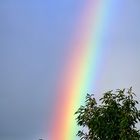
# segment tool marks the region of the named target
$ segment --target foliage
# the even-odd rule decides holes
[[[97,105],[96,99],[95,99],[93,94],[91,95],[87,94],[85,104],[86,102],[85,106],[81,106],[75,114],[77,115],[77,124],[82,127],[83,127],[83,130],[78,131],[77,135],[80,137],[80,140],[140,140],[140,130],[137,130],[136,125],[140,120],[140,110],[138,110],[136,106],[139,102],[134,99],[135,94],[132,91],[132,87],[127,90],[125,89],[119,90],[121,89],[119,89],[114,92],[113,91],[109,91],[103,94],[103,96],[100,100],[101,104]]]

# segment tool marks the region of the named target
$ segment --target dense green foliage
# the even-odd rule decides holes
[[[77,134],[80,138],[82,140],[133,140],[140,140],[140,133],[136,126],[136,125],[140,120],[140,110],[138,110],[136,106],[139,102],[134,99],[135,94],[132,92],[132,88],[127,89],[129,90],[124,89],[122,90],[119,89],[114,92],[113,91],[109,91],[103,94],[103,96],[100,100],[100,105],[97,105],[97,103],[94,97],[94,95],[91,95],[87,94],[85,103],[86,102],[85,106],[81,106],[75,114],[77,115],[77,124],[83,128],[82,132],[81,129]]]

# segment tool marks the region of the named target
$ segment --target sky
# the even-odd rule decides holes
[[[44,133],[44,127],[48,132],[49,126],[48,128],[54,109],[55,99],[57,92],[56,88],[60,78],[60,73],[62,73],[64,67],[68,60],[67,56],[76,30],[80,24],[79,17],[82,17],[82,11],[88,1],[82,0],[19,0],[1,0],[0,3],[0,139],[5,140],[37,140],[43,137]],[[134,91],[137,95],[138,100],[140,101],[140,73],[139,75],[140,64],[140,1],[136,0],[116,0],[116,5],[110,10],[111,14],[109,22],[109,27],[106,36],[104,47],[101,58],[100,69],[98,70],[96,82],[93,90],[97,98],[99,98],[102,92],[112,89],[123,88],[128,88],[132,86]]]

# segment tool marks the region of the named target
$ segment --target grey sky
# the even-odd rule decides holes
[[[35,140],[42,136],[43,130],[49,123],[53,109],[53,102],[55,98],[56,90],[55,88],[59,78],[59,76],[66,61],[65,59],[67,55],[68,47],[70,47],[70,41],[72,40],[73,30],[77,18],[80,14],[82,8],[84,7],[85,1],[65,0],[56,1],[54,0],[30,1],[6,0],[2,0],[0,3],[0,140]],[[105,46],[106,48],[103,53],[102,59],[103,59],[98,73],[98,77],[96,83],[96,89],[92,90],[98,93],[102,92],[107,90],[132,86],[140,101],[140,76],[139,72],[140,66],[140,0],[116,0],[116,6],[113,10],[110,22],[110,27],[107,34]],[[99,97],[99,93],[96,97]]]

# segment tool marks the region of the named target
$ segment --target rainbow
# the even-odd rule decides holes
[[[55,98],[57,98],[57,102],[53,120],[50,133],[49,140],[75,140],[78,127],[77,127],[74,113],[77,109],[82,104],[85,99],[86,94],[89,92],[89,89],[94,88],[95,80],[96,80],[97,72],[100,62],[102,54],[105,34],[108,26],[109,17],[110,13],[109,12],[112,4],[112,0],[87,0],[86,4],[82,13],[81,14],[82,19],[78,20],[78,25],[76,25],[76,29],[74,38],[71,44],[72,47],[70,48],[67,63],[62,72],[61,78],[58,85],[58,89],[59,95]]]

